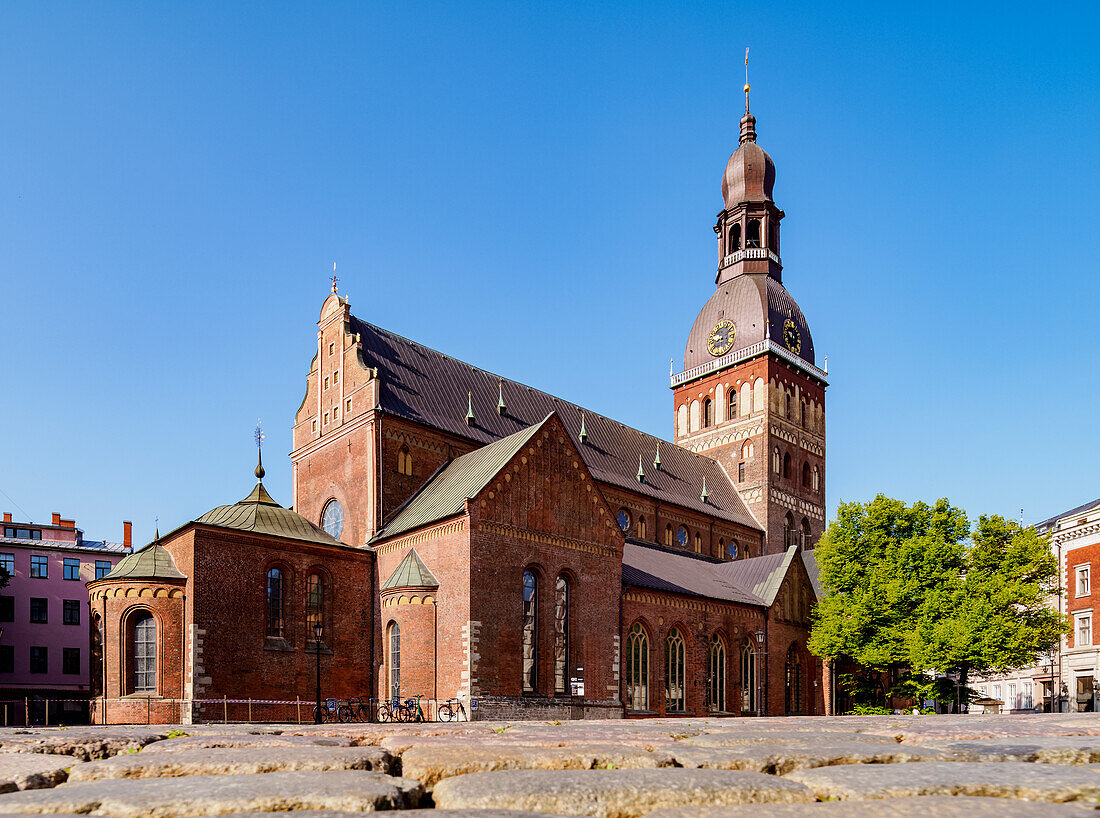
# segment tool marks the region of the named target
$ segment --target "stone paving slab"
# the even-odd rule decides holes
[[[236,747],[245,748],[268,747],[314,747],[318,746],[339,747],[348,747],[353,746],[351,739],[346,737],[288,735],[271,733],[259,734],[237,733],[227,733],[169,738],[149,744],[143,748],[142,753],[188,750],[208,748],[227,748]]]
[[[388,752],[377,747],[354,747],[340,748],[318,747],[262,747],[258,748],[214,748],[155,753],[124,754],[108,759],[89,762],[75,766],[69,775],[69,782],[125,778],[152,778],[200,775],[241,775],[287,771],[320,770],[370,770],[391,774],[395,768],[394,759]]]
[[[68,776],[67,769],[80,763],[72,757],[25,753],[0,752],[0,793],[52,787],[64,782]]]
[[[819,741],[804,741],[785,743],[772,743],[760,742],[729,746],[685,746],[683,742],[656,748],[672,753],[677,765],[681,767],[756,771],[780,775],[796,770],[827,766],[853,764],[889,764],[919,761],[952,761],[960,759],[949,751],[885,742],[849,740],[837,740],[830,736]]]
[[[1041,736],[1040,737],[994,738],[965,741],[941,741],[925,745],[950,752],[966,761],[988,761],[992,762],[1009,761],[1034,762],[1076,765],[1084,765],[1100,762],[1100,736]]]
[[[476,772],[529,769],[552,770],[639,769],[677,766],[670,752],[652,752],[639,748],[611,745],[582,745],[566,747],[484,746],[470,748],[417,745],[405,751],[401,758],[403,775],[418,780],[428,789],[443,779]]]
[[[545,813],[515,810],[491,809],[474,809],[470,810],[460,809],[411,809],[399,811],[399,816],[395,814],[393,818],[567,818],[569,817]],[[289,813],[294,818],[361,818],[364,813],[326,810],[305,810]],[[239,813],[236,818],[286,818],[288,813],[263,812],[265,813]]]
[[[343,771],[338,772],[283,772],[252,775],[200,776],[136,780],[122,779],[65,784],[48,790],[36,790],[0,795],[0,814],[51,813],[69,813],[116,816],[120,818],[167,818],[262,811],[283,813],[296,810],[323,809],[353,812],[418,807],[423,791],[416,781],[373,772]]]
[[[611,818],[637,818],[662,806],[700,806],[773,802],[806,802],[814,800],[811,792],[803,786],[787,779],[750,772],[737,771],[660,768],[656,769],[568,771],[526,770],[476,773],[445,779],[435,785],[434,803],[442,809],[516,809]]]
[[[893,737],[853,733],[837,732],[826,730],[796,732],[792,731],[754,731],[746,730],[739,732],[722,730],[685,739],[681,743],[702,747],[723,747],[769,743],[789,743],[807,747],[824,740],[834,741],[863,742],[869,744],[895,746],[899,743]]]
[[[166,738],[169,728],[159,730],[139,729],[123,727],[96,727],[92,728],[38,728],[31,730],[5,730],[0,733],[0,751],[71,755],[83,760],[106,758],[127,750],[139,749],[152,742]]]
[[[1069,816],[1085,817],[1091,809],[1077,804],[1036,803],[995,798],[960,796],[919,796],[910,798],[892,798],[854,803],[845,801],[821,802],[809,804],[776,804],[722,807],[684,808],[674,807],[660,809],[650,813],[646,818],[837,818],[857,815],[861,818],[1039,818]]]
[[[786,778],[806,784],[818,799],[858,800],[925,795],[965,795],[1056,802],[1100,799],[1100,774],[1086,768],[1060,765],[1016,762],[981,763],[956,761],[952,762],[914,762],[898,764],[823,767],[792,772]]]

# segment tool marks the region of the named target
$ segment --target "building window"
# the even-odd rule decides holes
[[[734,541],[732,539],[728,547],[728,553],[730,558],[736,560],[738,557],[738,544]]]
[[[791,457],[789,452],[783,454],[782,474],[783,478],[789,480],[791,476]]]
[[[30,623],[46,624],[48,621],[48,600],[45,598],[30,598]]]
[[[741,707],[743,713],[750,714],[757,711],[756,654],[752,641],[746,639],[742,644],[740,655],[741,663],[741,696],[742,700]]]
[[[750,440],[744,443],[742,447],[742,459],[747,461],[752,459],[754,455],[754,447],[753,442]]]
[[[322,528],[331,536],[335,539],[339,539],[342,533],[344,521],[344,515],[342,507],[339,501],[333,498],[328,501],[325,505],[322,512],[321,521]]]
[[[736,223],[730,228],[728,236],[727,254],[741,250],[741,235],[742,229],[740,223]]]
[[[108,574],[112,569],[112,565],[110,561],[104,560],[95,560],[95,579],[100,579]]]
[[[315,638],[314,625],[323,625],[324,597],[324,581],[322,576],[316,572],[307,576],[306,621],[306,627],[307,641]],[[330,636],[329,642],[333,641]]]
[[[0,645],[0,673],[13,673],[15,669],[14,666],[14,645]]]
[[[647,530],[646,521],[644,516],[639,516],[638,521],[638,535],[639,539],[645,540],[647,536]]]
[[[714,425],[713,403],[711,399],[708,398],[703,401],[703,427],[709,427]]]
[[[63,624],[70,625],[80,625],[81,600],[71,600],[67,599],[63,601]]]
[[[332,410],[333,420],[336,421],[339,417],[339,405],[333,406]]]
[[[530,570],[523,572],[522,584],[522,688],[524,692],[534,692],[537,688],[537,646],[538,637],[537,628],[538,624],[537,609],[537,578]]]
[[[43,646],[31,646],[29,650],[30,661],[30,665],[29,669],[31,674],[44,674],[48,673],[48,656],[47,647]]]
[[[326,426],[329,422],[329,413],[326,411],[323,416],[323,422]]]
[[[817,466],[815,465],[812,470],[812,490],[816,492],[820,491],[820,474]]]
[[[63,580],[79,580],[80,560],[71,558],[64,558],[63,563]]]
[[[48,578],[48,569],[47,558],[44,556],[32,555],[30,558],[30,577],[35,578]]]
[[[773,470],[776,475],[781,474],[782,466],[782,456],[779,448],[777,446],[773,452]]]
[[[569,664],[570,646],[570,589],[568,579],[564,576],[559,576],[556,581],[555,596],[555,689],[557,693],[565,694],[570,692],[570,668]]]
[[[671,524],[666,524],[664,540],[664,545],[668,547],[672,547],[673,543],[673,530]]]
[[[328,390],[330,380],[328,376],[327,375],[324,379],[323,386],[324,384],[324,389]]]
[[[686,547],[688,542],[688,530],[683,526],[679,526],[677,530],[676,537],[677,544],[681,547]]]
[[[337,370],[333,372],[333,385],[335,385],[339,383],[339,377],[340,379],[339,370]]]
[[[312,421],[312,432],[317,432],[317,420],[315,419],[313,420]]]
[[[15,600],[14,596],[6,595],[0,595],[0,622],[14,622],[15,618]]]
[[[802,549],[806,549],[810,545],[811,531],[811,525],[808,518],[804,517],[801,522],[801,541],[798,546]]]
[[[328,354],[330,355],[334,354],[334,342],[330,342],[328,346]]]
[[[401,657],[400,634],[400,628],[398,622],[391,622],[389,626],[388,638],[389,652],[389,689],[391,699],[400,699],[400,661]]]
[[[1077,566],[1075,569],[1076,583],[1076,596],[1087,596],[1091,594],[1090,583],[1090,564]]]
[[[639,623],[634,623],[628,633],[627,656],[627,703],[628,709],[636,711],[645,711],[649,709],[648,688],[648,638],[646,632]]]
[[[80,648],[64,647],[62,650],[62,673],[68,675],[80,675]]]
[[[352,398],[346,398],[345,413],[346,415],[352,411]]]
[[[761,231],[760,219],[754,218],[748,220],[746,232],[746,237],[745,244],[746,248],[759,248]]]
[[[743,461],[738,464],[738,482],[744,482],[745,478],[745,466],[747,465]]]
[[[408,447],[403,445],[398,451],[397,460],[397,470],[399,474],[411,476],[413,473],[413,463],[410,451]]]
[[[631,523],[631,519],[629,511],[625,508],[620,508],[616,516],[616,520],[619,526],[624,533],[629,531]]]
[[[666,675],[665,680],[666,712],[681,712],[686,710],[685,669],[685,642],[678,628],[671,628],[666,641]]]
[[[700,532],[696,532],[694,539],[694,549],[696,553],[702,553],[702,544]]]
[[[142,612],[133,620],[134,692],[156,692],[156,623],[154,618],[149,612]]]
[[[285,588],[283,572],[277,568],[271,568],[267,573],[266,598],[267,621],[266,628],[267,637],[285,638],[284,595]]]
[[[811,482],[811,471],[808,463],[804,461],[802,468],[802,488],[810,488]]]
[[[727,409],[727,420],[734,420],[737,415],[737,392],[735,388],[729,390]]]
[[[1093,645],[1091,623],[1092,617],[1091,612],[1083,614],[1076,615],[1076,630],[1074,647],[1080,647]]]
[[[806,402],[803,398],[800,403],[800,413],[801,411],[800,420],[801,425],[804,429],[806,426],[807,415],[806,410]]]
[[[785,410],[786,416],[789,420],[792,416],[792,397],[788,392],[785,397]]]
[[[726,694],[726,651],[724,643],[716,633],[711,640],[709,652],[708,693],[708,709],[720,712],[725,710]]]
[[[790,714],[802,713],[802,694],[801,661],[796,645],[792,644],[788,649],[785,670],[785,713]]]
[[[0,555],[0,567],[10,576],[15,576],[15,567],[14,554],[4,553]]]

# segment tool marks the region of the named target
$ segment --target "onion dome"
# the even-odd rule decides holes
[[[739,147],[729,158],[722,181],[722,192],[726,210],[730,209],[743,202],[773,202],[772,195],[775,179],[775,168],[773,159],[756,143],[755,118],[749,111],[746,96],[746,114],[741,120],[741,130]]]

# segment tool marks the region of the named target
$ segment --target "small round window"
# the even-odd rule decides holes
[[[678,544],[682,547],[686,546],[688,541],[688,532],[685,526],[680,526],[677,531],[676,535]]]
[[[627,509],[622,508],[618,511],[616,519],[621,529],[625,532],[629,531],[631,523],[631,517]]]
[[[344,516],[342,507],[339,501],[335,499],[330,499],[325,506],[322,515],[321,523],[324,530],[333,537],[337,539],[341,536],[344,520]]]

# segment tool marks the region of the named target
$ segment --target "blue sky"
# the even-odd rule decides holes
[[[54,511],[76,518],[89,536],[120,539],[122,519],[133,519],[138,542],[195,517],[250,492],[254,423],[264,419],[269,490],[288,504],[290,425],[301,400],[333,259],[356,315],[461,358],[666,437],[673,431],[668,369],[713,287],[721,173],[738,136],[744,47],[749,44],[758,140],[777,162],[776,200],[784,210],[784,281],[810,320],[818,356],[829,356],[827,505],[885,493],[909,500],[947,497],[967,510],[1040,519],[1100,495],[1094,455],[1100,448],[1100,356],[1096,340],[1100,263],[1100,85],[1095,6],[1071,3],[1037,15],[1033,4],[434,3],[23,3],[0,6],[0,357],[6,382],[0,408],[0,507],[42,522]]]

